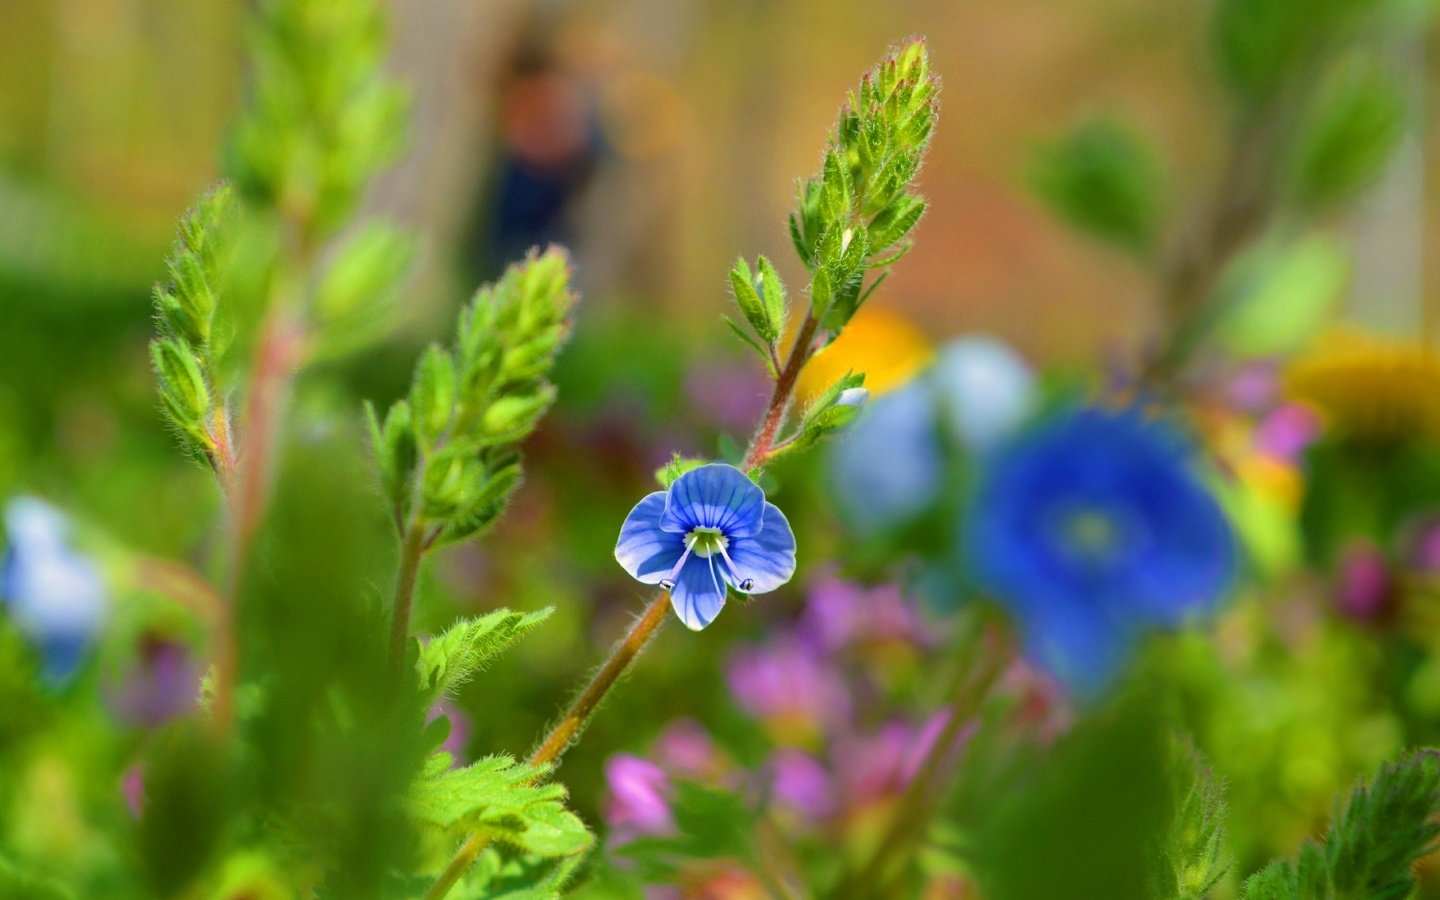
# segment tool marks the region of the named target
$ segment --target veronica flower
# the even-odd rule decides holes
[[[1132,638],[1145,629],[1174,626],[1214,607],[1230,582],[1236,563],[1235,541],[1221,508],[1191,467],[1184,438],[1164,422],[1146,420],[1136,412],[1081,408],[1061,414],[999,449],[983,472],[965,528],[969,559],[977,581],[1015,614],[1029,655],[1071,687],[1090,694],[1106,684],[1125,661]]]
[[[43,658],[45,676],[52,681],[64,681],[77,669],[104,620],[108,604],[107,590],[95,565],[86,557],[74,551],[68,542],[69,524],[62,512],[36,498],[23,497],[12,500],[4,510],[8,545],[0,570],[0,597],[17,629],[38,647]]]
[[[668,490],[648,494],[630,513],[623,524],[615,551],[616,559],[630,575],[645,584],[658,584],[670,592],[673,609],[687,627],[698,631],[709,624],[724,606],[728,587],[746,595],[770,592],[789,581],[795,569],[795,539],[783,512],[766,500],[763,491],[740,470],[725,464],[707,464],[679,476]]]

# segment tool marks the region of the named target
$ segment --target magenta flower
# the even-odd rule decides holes
[[[605,763],[605,775],[609,791],[609,797],[605,807],[605,816],[616,840],[622,841],[643,835],[667,833],[675,827],[668,801],[670,786],[666,773],[658,765],[644,758],[627,754],[615,754]]]
[[[808,642],[787,635],[777,638],[765,647],[740,647],[732,654],[727,665],[727,683],[738,705],[749,714],[763,720],[789,722],[799,721],[819,725],[843,721],[851,711],[849,694],[839,672],[817,653]]]
[[[920,642],[922,635],[916,616],[904,600],[899,586],[890,582],[870,588],[847,581],[828,573],[817,576],[812,580],[801,624],[805,634],[814,638],[826,652],[835,653],[856,645],[881,643],[887,641]]]
[[[775,753],[771,761],[774,794],[779,804],[810,820],[823,820],[834,814],[838,806],[833,777],[821,762],[809,754],[793,749],[781,749]]]

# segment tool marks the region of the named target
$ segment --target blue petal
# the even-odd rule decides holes
[[[913,520],[936,503],[943,474],[943,459],[934,401],[926,381],[916,381],[872,401],[831,450],[829,458],[829,479],[835,501],[847,524],[862,537],[874,536]]]
[[[665,492],[654,492],[642,499],[629,514],[622,526],[615,550],[615,558],[630,575],[645,584],[656,584],[669,573],[679,559],[684,549],[683,535],[661,530],[661,518],[664,512],[667,496]]]
[[[1024,619],[1021,630],[1028,657],[1035,661],[1082,698],[1093,699],[1114,681],[1130,657],[1133,634],[1123,626],[1083,607],[1053,605]]]
[[[764,492],[739,469],[725,464],[709,464],[692,470],[680,476],[670,487],[661,526],[666,531],[685,534],[697,527],[719,528],[730,538],[751,536],[760,529],[765,503]]]
[[[789,581],[796,569],[796,542],[790,526],[782,511],[773,504],[766,503],[760,532],[750,537],[733,539],[726,550],[740,578],[753,580],[753,585],[747,593],[764,593],[774,590]]]
[[[682,569],[671,593],[672,608],[687,628],[698,631],[710,624],[724,606],[726,597],[726,585],[720,574],[720,559],[717,555],[704,559],[692,556]]]

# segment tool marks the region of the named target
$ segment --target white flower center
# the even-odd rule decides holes
[[[707,527],[696,527],[685,536],[685,546],[699,558],[708,558],[718,552],[723,552],[729,545],[728,539],[719,528]]]

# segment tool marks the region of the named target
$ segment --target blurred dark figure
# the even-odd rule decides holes
[[[573,245],[574,237],[569,213],[591,179],[603,149],[593,98],[579,79],[567,71],[537,36],[545,30],[532,27],[530,39],[522,40],[519,51],[505,68],[496,89],[498,150],[492,175],[485,182],[468,251],[477,281],[495,278],[507,264],[523,256],[530,247],[555,242]]]

